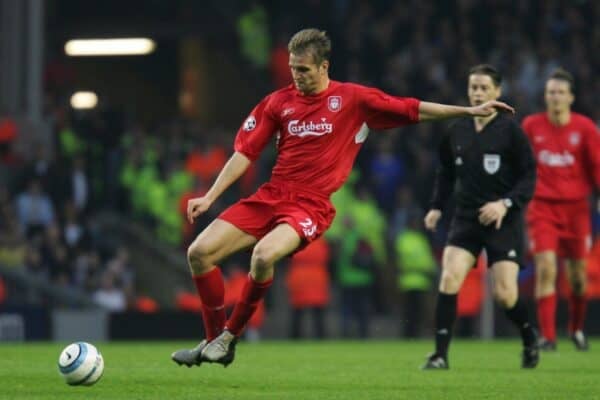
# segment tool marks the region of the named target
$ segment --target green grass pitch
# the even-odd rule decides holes
[[[173,350],[194,344],[189,342],[137,342],[95,343],[105,358],[104,376],[94,387],[71,387],[65,384],[57,369],[57,360],[64,343],[0,344],[0,399],[59,399],[63,400],[74,399],[244,399],[411,399],[600,399],[600,340],[592,340],[590,352],[577,353],[569,341],[561,341],[557,353],[544,353],[540,364],[536,370],[521,370],[519,364],[520,342],[514,341],[456,341],[451,348],[451,371],[420,371],[419,367],[432,346],[431,341],[295,342],[264,342],[255,344],[239,343],[235,362],[227,368],[208,364],[193,368],[179,367],[169,359]]]

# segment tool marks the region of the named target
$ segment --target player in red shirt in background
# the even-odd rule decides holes
[[[589,197],[594,184],[600,188],[600,131],[589,118],[570,110],[574,99],[574,82],[571,74],[559,68],[546,80],[545,99],[547,111],[529,116],[523,122],[523,127],[532,145],[537,165],[537,181],[534,197],[528,208],[527,219],[531,249],[535,257],[536,271],[536,282],[535,291],[541,336],[540,347],[545,350],[556,350],[556,329],[555,325],[557,258],[565,258],[566,270],[572,293],[569,299],[569,334],[578,350],[588,350],[588,343],[583,331],[586,307],[586,283],[585,258],[591,246],[591,225]]]
[[[227,365],[233,361],[236,341],[272,282],[274,263],[324,234],[336,213],[329,198],[347,179],[357,154],[371,129],[386,129],[423,121],[466,116],[489,116],[499,110],[515,112],[507,105],[495,100],[473,107],[451,106],[392,96],[373,88],[330,80],[328,72],[331,43],[325,32],[314,29],[305,29],[295,34],[288,44],[289,62],[294,84],[269,94],[254,108],[237,133],[234,146],[235,151],[205,196],[188,201],[188,218],[190,223],[209,208],[218,197],[245,172],[269,142],[275,137],[278,155],[270,180],[250,196],[232,205],[200,233],[188,250],[188,259],[193,279],[202,302],[206,339],[193,349],[179,350],[171,355],[177,364],[198,365],[203,361]],[[241,296],[227,321],[223,305],[224,289],[221,271],[214,265],[231,254],[252,247],[249,275]]]

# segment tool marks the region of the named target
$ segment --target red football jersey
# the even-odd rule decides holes
[[[256,159],[275,134],[278,154],[271,178],[272,183],[282,182],[329,196],[343,184],[350,172],[358,152],[368,135],[370,129],[386,129],[418,122],[420,100],[415,99],[395,97],[376,89],[355,84],[330,81],[328,88],[319,94],[312,96],[304,96],[292,85],[272,93],[266,97],[254,108],[237,133],[234,149],[252,160]]]
[[[557,126],[551,123],[546,113],[539,113],[531,115],[524,119],[522,126],[529,139],[533,149],[537,165],[537,178],[534,198],[557,200],[579,200],[589,195],[595,182],[596,186],[600,187],[600,131],[590,119],[580,114],[572,112],[570,122],[563,126]]]

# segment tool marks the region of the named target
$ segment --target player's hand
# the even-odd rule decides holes
[[[485,117],[490,116],[496,112],[508,112],[514,114],[515,112],[514,108],[503,102],[492,100],[476,106],[470,107],[471,115],[477,117]]]
[[[481,224],[487,226],[495,222],[496,229],[500,229],[502,221],[505,216],[507,212],[507,208],[501,200],[496,201],[487,203],[479,209],[479,220]]]
[[[425,228],[431,231],[435,231],[436,230],[437,224],[442,215],[442,214],[441,210],[435,209],[431,209],[426,215],[424,219]]]
[[[190,224],[194,223],[194,219],[208,210],[212,203],[210,199],[205,196],[201,197],[188,200],[187,209],[187,217]]]

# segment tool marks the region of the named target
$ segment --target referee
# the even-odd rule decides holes
[[[523,343],[522,368],[534,368],[539,361],[536,332],[532,326],[524,303],[519,299],[517,280],[523,244],[523,211],[533,195],[536,175],[535,163],[528,140],[513,118],[500,114],[495,114],[488,117],[463,118],[450,126],[440,145],[439,154],[441,163],[437,173],[431,207],[425,218],[426,229],[434,230],[442,214],[442,206],[455,190],[456,207],[442,261],[443,266],[435,314],[435,352],[428,357],[423,369],[449,369],[448,349],[456,316],[457,295],[467,274],[475,264],[481,250],[485,249],[494,280],[494,294],[497,301],[505,310],[507,317],[519,328]],[[469,70],[468,89],[469,102],[474,106],[501,97],[501,76],[495,68],[489,65],[477,65]]]

